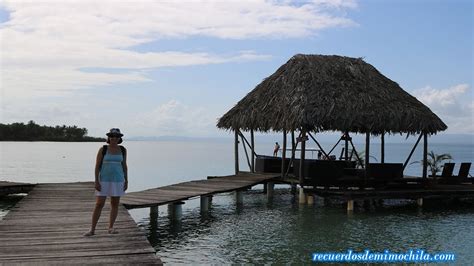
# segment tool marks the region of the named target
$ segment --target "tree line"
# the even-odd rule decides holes
[[[50,126],[40,126],[31,120],[27,124],[21,123],[4,124],[0,123],[0,141],[105,141],[105,139],[86,136],[88,132],[86,128],[79,128],[75,126],[58,125],[54,127]]]

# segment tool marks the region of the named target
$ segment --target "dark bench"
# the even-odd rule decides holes
[[[424,180],[420,177],[412,177],[408,178],[404,177],[403,170],[403,163],[370,163],[368,171],[368,179],[369,181],[367,185],[372,187],[379,188],[402,189],[418,189],[423,188],[423,184]]]
[[[304,174],[303,185],[318,186],[340,186],[341,184],[340,179],[344,177],[346,168],[355,168],[357,162],[353,161],[333,160],[322,160],[306,159],[304,163],[303,176]],[[300,162],[299,158],[293,161],[293,172],[296,177],[299,177]]]
[[[281,173],[282,162],[282,158],[280,157],[267,156],[263,155],[258,155],[256,158],[255,167],[255,171],[257,172],[272,173]],[[289,158],[285,158],[285,167],[289,166],[290,160]]]
[[[442,173],[440,177],[439,183],[444,184],[454,184],[469,183],[473,183],[473,178],[469,178],[469,171],[471,166],[471,162],[465,162],[460,164],[459,172],[457,176],[452,176],[453,172],[455,163],[445,163]]]
[[[398,186],[406,184],[408,182],[403,177],[403,163],[369,163],[369,166],[367,170],[367,175],[370,180],[370,185],[375,187]]]

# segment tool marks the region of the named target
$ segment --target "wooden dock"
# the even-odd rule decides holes
[[[95,204],[94,187],[92,182],[86,183],[46,184],[39,184],[24,198],[13,207],[0,223],[0,264],[78,264],[161,264],[160,260],[155,255],[155,251],[148,242],[145,233],[139,229],[125,208],[120,205],[116,226],[119,234],[112,235],[107,233],[106,229],[108,225],[109,203],[105,206],[98,224],[95,236],[84,238],[83,234],[89,230],[92,212]]]
[[[258,174],[241,172],[237,175],[219,177],[187,182],[136,192],[129,193],[122,198],[116,225],[119,234],[112,235],[107,233],[108,219],[110,208],[109,202],[104,208],[96,230],[96,236],[86,237],[82,235],[90,229],[91,217],[95,202],[93,182],[50,184],[23,184],[2,182],[5,191],[14,187],[31,190],[28,195],[13,207],[0,223],[0,264],[106,264],[161,264],[160,259],[155,256],[155,250],[150,245],[144,233],[138,227],[129,214],[126,208],[156,207],[160,205],[180,202],[184,200],[200,196],[208,196],[218,193],[233,191],[241,191],[260,183],[264,183],[279,177],[279,174]]]
[[[317,195],[321,197],[335,198],[344,200],[365,199],[416,199],[423,198],[427,199],[432,198],[474,198],[474,185],[470,184],[463,184],[461,185],[438,185],[432,188],[407,188],[403,189],[399,188],[387,189],[370,189],[346,190],[315,188],[309,189],[305,189],[305,192]]]
[[[35,184],[25,183],[21,183],[4,181],[0,181],[0,196],[3,196],[11,194],[23,193],[27,193],[31,191],[34,188]]]
[[[233,191],[244,190],[257,184],[264,183],[276,178],[280,177],[280,174],[260,174],[245,172],[241,172],[237,175],[232,175],[201,180],[185,182],[143,191],[127,193],[121,200],[121,203],[128,209],[149,207],[153,207],[178,202],[192,198],[202,196],[209,196],[217,193],[221,193]]]

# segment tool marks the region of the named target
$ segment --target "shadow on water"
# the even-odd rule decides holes
[[[471,251],[474,240],[474,204],[470,202],[425,201],[423,208],[417,207],[414,201],[386,200],[381,204],[364,205],[361,201],[351,215],[347,213],[343,202],[326,202],[319,197],[313,206],[299,205],[287,190],[276,190],[273,201],[268,202],[265,195],[258,191],[252,190],[245,193],[243,206],[236,205],[232,195],[215,196],[210,213],[200,214],[199,207],[184,210],[181,221],[173,221],[165,214],[154,219],[146,218],[140,220],[139,225],[146,229],[149,240],[165,263],[189,263],[206,264],[227,263],[278,263],[310,263],[312,252],[344,252],[350,249],[357,251],[369,250],[382,252],[387,249],[394,252],[405,252],[410,249],[423,249],[429,252],[454,252],[457,256],[457,263],[468,262],[474,259]]]

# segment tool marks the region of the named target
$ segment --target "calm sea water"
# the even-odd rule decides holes
[[[310,263],[312,252],[358,250],[367,249],[378,251],[388,250],[401,252],[411,249],[424,249],[431,252],[454,252],[457,256],[456,264],[467,264],[474,260],[474,203],[444,204],[429,202],[420,210],[410,202],[388,201],[381,207],[366,209],[360,205],[352,215],[347,215],[343,204],[335,202],[325,206],[319,198],[314,206],[299,206],[284,185],[277,190],[274,200],[270,203],[258,187],[244,195],[244,206],[236,206],[232,193],[215,196],[209,215],[201,215],[199,211],[199,200],[187,200],[183,208],[183,218],[179,223],[169,221],[166,207],[160,207],[158,222],[150,224],[148,208],[130,211],[137,223],[145,229],[151,242],[165,263],[192,263],[197,264],[214,263]],[[130,192],[186,181],[203,179],[207,176],[232,174],[234,165],[233,156],[233,143],[222,141],[196,142],[124,142],[129,155]],[[0,180],[37,183],[46,182],[63,182],[92,181],[96,153],[102,143],[6,142],[0,142]],[[429,148],[437,153],[450,153],[456,162],[474,161],[474,145],[432,144]],[[386,162],[404,162],[413,144],[386,144]],[[21,197],[11,196],[0,198],[0,219]],[[273,143],[257,143],[257,154],[272,154]],[[405,174],[421,175],[420,165],[413,164],[407,167]],[[246,170],[245,151],[241,150],[241,169]],[[421,147],[419,147],[412,160],[421,160]],[[377,143],[370,154],[379,159]],[[312,158],[310,151],[306,156]],[[358,145],[362,151],[364,145]]]

